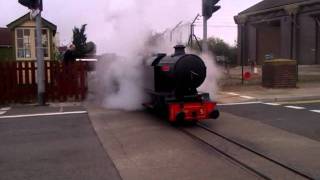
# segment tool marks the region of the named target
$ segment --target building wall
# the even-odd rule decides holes
[[[20,27],[35,27],[36,26],[35,21],[34,21],[28,20],[30,21],[27,21],[20,25]]]
[[[259,64],[263,63],[263,58],[265,53],[269,52],[273,53],[275,58],[281,58],[297,60],[299,64],[304,65],[320,64],[320,21],[318,25],[313,17],[317,16],[320,17],[320,3],[316,4],[311,4],[306,6],[302,6],[297,9],[289,9],[295,6],[277,10],[264,13],[246,15],[242,14],[236,17],[241,18],[245,17],[245,22],[241,21],[237,21],[237,23],[244,23],[246,28],[244,28],[239,24],[238,35],[239,48],[238,53],[239,61],[240,63],[242,58],[244,62],[248,62],[248,60],[256,60]],[[279,29],[274,29],[272,28],[274,20],[280,22]],[[245,29],[245,36],[239,33]],[[260,27],[262,23],[266,27]]]
[[[310,65],[311,64],[316,64],[316,23],[314,19],[307,14],[304,14],[300,15],[298,20],[299,24],[298,33],[298,56],[298,60],[300,64]]]

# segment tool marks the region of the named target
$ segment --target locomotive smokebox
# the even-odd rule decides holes
[[[176,88],[179,90],[194,90],[200,86],[204,81],[206,77],[206,67],[203,61],[198,56],[192,55],[188,54],[190,55],[185,55],[179,58],[179,59],[175,64],[175,68]]]

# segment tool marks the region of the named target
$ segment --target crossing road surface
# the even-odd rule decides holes
[[[219,108],[222,112],[226,112],[234,115],[258,121],[275,127],[280,128],[289,132],[301,135],[315,140],[320,141],[320,101],[316,100],[312,101],[303,101],[284,103],[268,103],[256,102],[250,103],[228,104],[220,105]]]
[[[1,141],[0,148],[0,179],[3,180],[32,180],[49,180],[66,179],[70,180],[89,179],[99,180],[120,179],[119,175],[108,155],[104,150],[93,129],[89,120],[86,112],[80,107],[67,112],[61,112],[54,108],[44,107],[30,107],[26,107],[7,109],[3,109],[4,113],[0,116],[0,137]]]

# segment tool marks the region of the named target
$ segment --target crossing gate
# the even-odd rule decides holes
[[[45,95],[46,101],[52,101],[50,102],[60,101],[60,102],[72,100],[73,101],[80,101],[85,99],[87,88],[87,62],[76,62],[66,65],[57,61],[45,61]],[[0,104],[9,103],[29,103],[37,101],[37,65],[36,61],[8,61],[6,62],[0,62]]]

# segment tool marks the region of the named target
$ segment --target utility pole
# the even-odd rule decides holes
[[[18,2],[24,6],[28,7],[31,11],[30,15],[33,19],[35,16],[36,26],[36,48],[37,68],[37,90],[38,104],[42,106],[45,105],[45,88],[44,67],[44,59],[42,43],[42,27],[41,23],[42,19],[41,14],[42,9],[43,11],[42,0],[18,0]]]
[[[195,38],[197,44],[201,52],[202,50],[202,48],[200,44],[196,35],[195,36],[194,28],[196,20],[198,20],[198,19],[200,15],[198,13],[197,15],[194,19],[190,26],[190,34],[188,44],[191,48],[193,45],[193,38]]]
[[[202,6],[203,24],[203,37],[202,48],[203,52],[208,52],[207,32],[207,20],[211,18],[213,13],[219,10],[222,7],[215,5],[221,0],[202,0]]]
[[[208,52],[208,48],[207,33],[207,19],[208,21],[207,17],[203,16],[203,34],[202,49],[204,53],[207,53]],[[202,0],[204,1],[206,0]]]
[[[38,92],[38,104],[42,106],[45,105],[45,87],[44,68],[44,57],[42,43],[42,22],[41,24],[42,19],[41,15],[41,11],[40,9],[36,9],[40,11],[39,12],[36,16],[36,47],[37,65],[37,78],[38,82],[37,86]],[[38,0],[38,3],[41,4],[41,1],[43,0]]]

